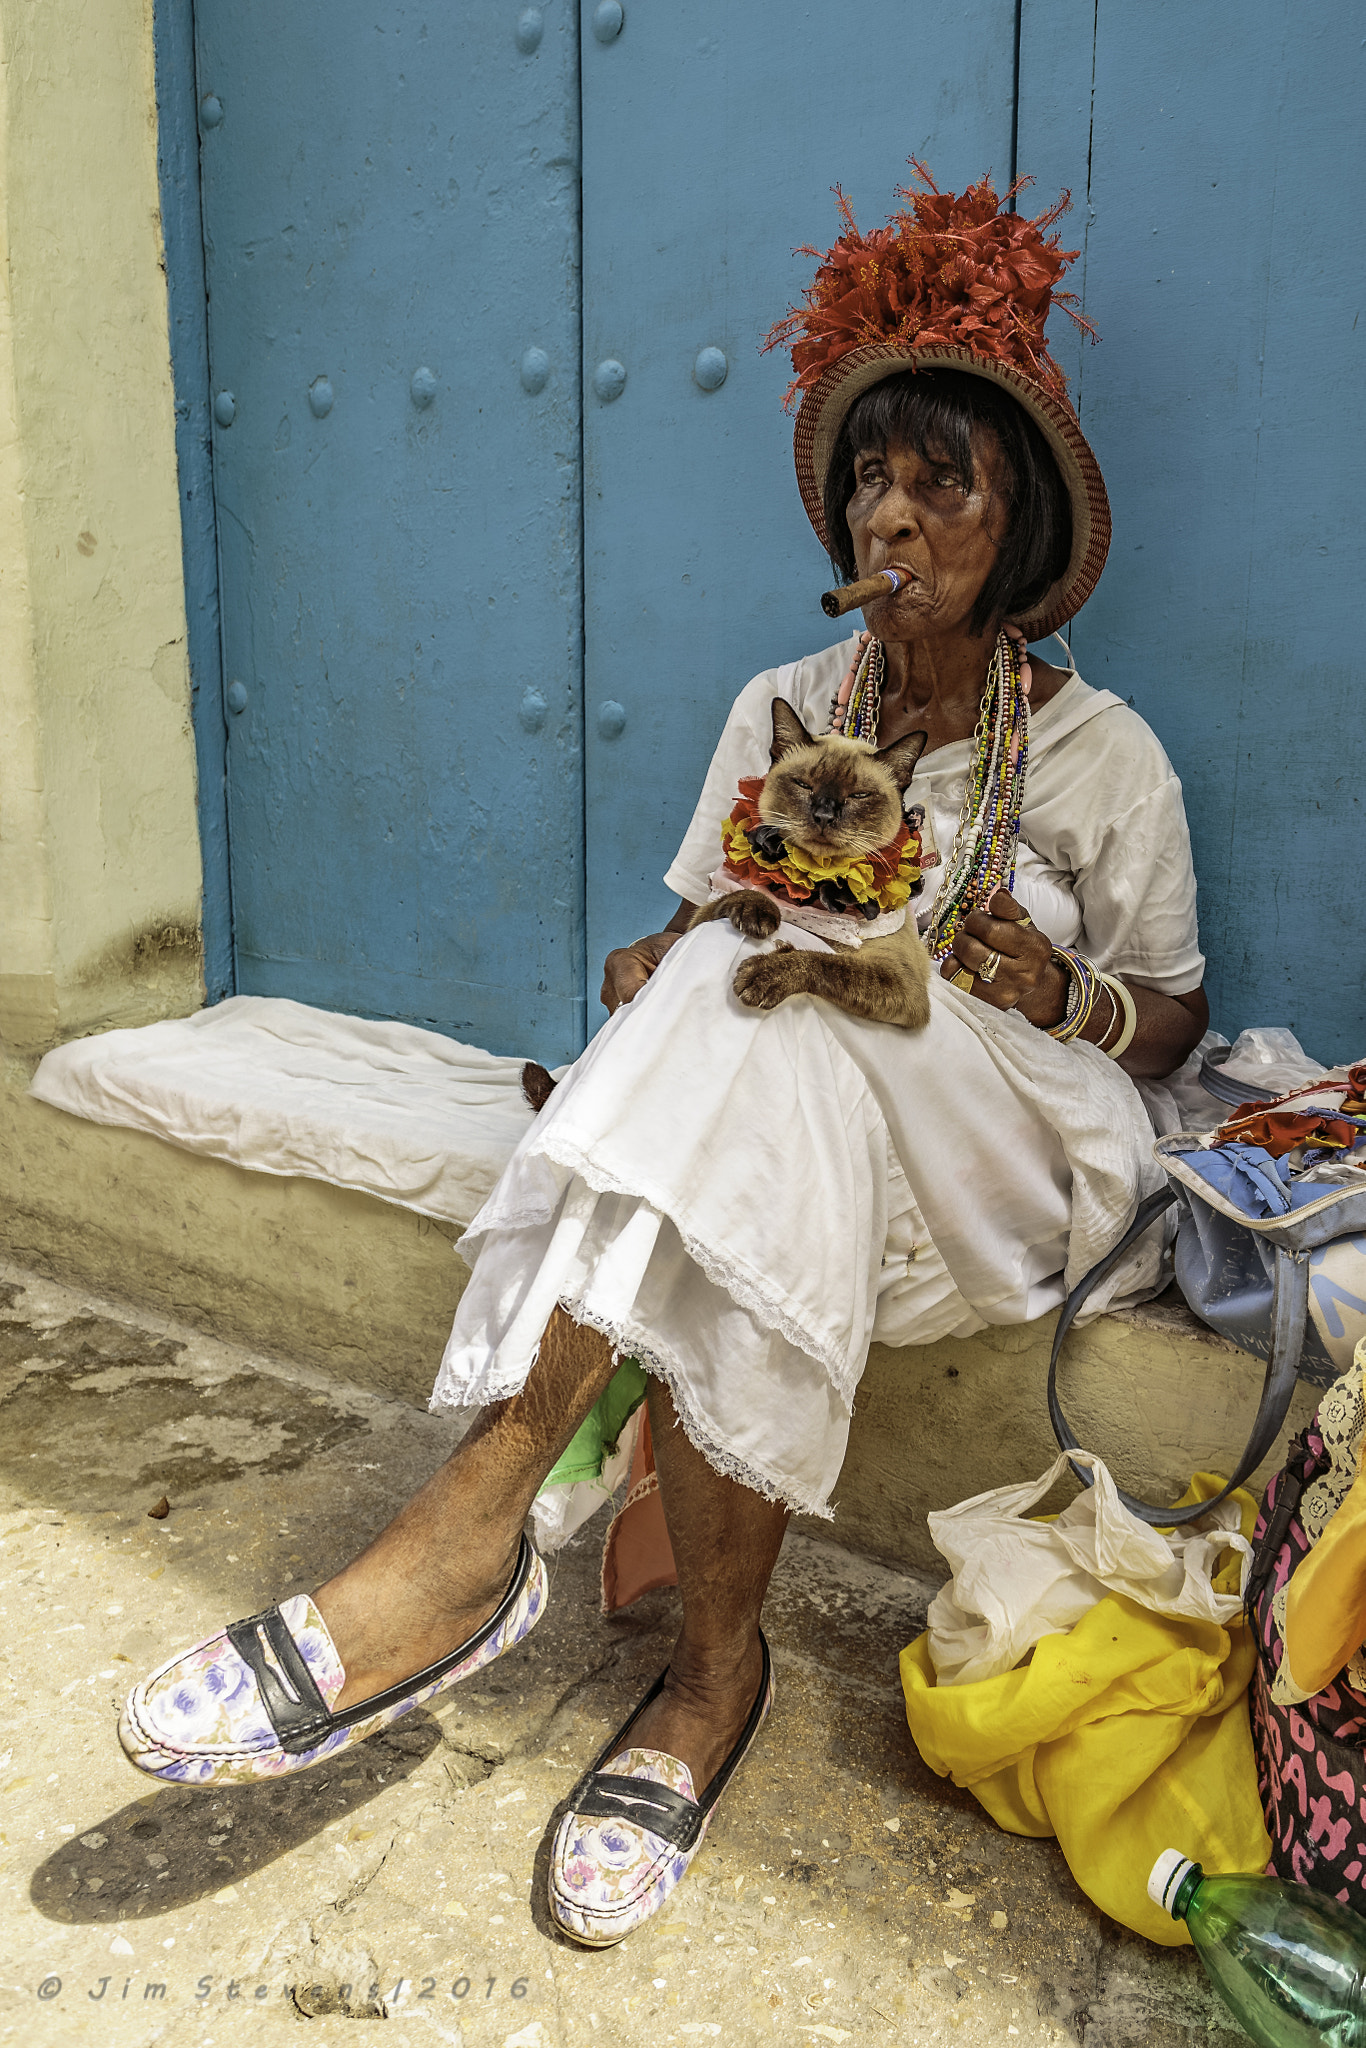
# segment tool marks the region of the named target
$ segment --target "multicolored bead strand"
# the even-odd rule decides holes
[[[885,669],[885,654],[881,643],[866,630],[859,635],[851,662],[832,703],[829,732],[861,740],[876,747],[882,685]]]
[[[989,671],[975,738],[975,751],[954,844],[947,862],[943,886],[926,941],[933,958],[945,958],[963,921],[978,906],[987,904],[1000,888],[1013,889],[1017,845],[1029,752],[1029,713],[1022,645],[1003,632],[998,637]]]
[[[925,939],[934,959],[946,956],[964,919],[1000,889],[1014,887],[1016,849],[1028,761],[1030,669],[1024,637],[1016,631],[999,633],[988,674],[975,739],[974,759],[936,913]],[[831,706],[830,731],[876,746],[886,657],[881,643],[866,631],[861,633]]]

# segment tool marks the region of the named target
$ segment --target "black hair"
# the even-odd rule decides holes
[[[826,530],[832,563],[842,581],[853,581],[857,570],[846,513],[855,488],[855,457],[860,454],[885,454],[889,446],[908,447],[924,458],[948,463],[966,491],[974,487],[973,429],[986,426],[996,435],[1004,462],[1000,488],[1005,498],[1006,530],[995,563],[969,617],[972,632],[982,634],[994,619],[1026,616],[1067,569],[1072,543],[1071,505],[1063,479],[1041,430],[1008,391],[980,376],[952,370],[927,370],[891,375],[858,397],[847,415],[828,466],[823,493]]]

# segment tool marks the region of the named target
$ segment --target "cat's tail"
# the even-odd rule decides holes
[[[521,1070],[521,1083],[523,1094],[533,1111],[540,1112],[558,1083],[545,1067],[533,1061],[526,1061]]]

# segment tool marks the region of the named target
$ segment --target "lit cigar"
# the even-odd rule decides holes
[[[911,580],[904,571],[887,567],[875,575],[824,593],[820,600],[823,611],[831,618],[837,618],[851,611],[893,594]]]

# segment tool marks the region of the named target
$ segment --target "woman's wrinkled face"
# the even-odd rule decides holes
[[[967,491],[952,464],[901,446],[860,452],[855,459],[855,487],[846,512],[860,578],[892,565],[909,572],[910,581],[896,593],[864,608],[868,626],[883,641],[909,641],[966,632],[970,613],[996,561],[1003,534],[1002,458],[996,434],[980,426],[973,435],[974,476]]]

